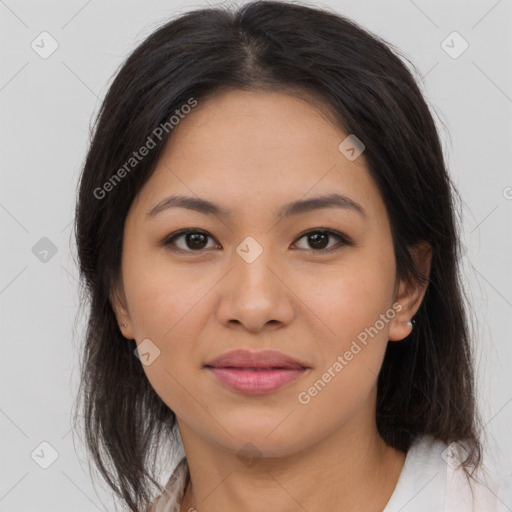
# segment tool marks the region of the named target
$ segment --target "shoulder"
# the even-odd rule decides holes
[[[496,468],[483,465],[469,477],[460,463],[463,458],[463,447],[457,443],[446,444],[429,436],[423,436],[415,441],[408,452],[404,466],[395,490],[384,512],[394,512],[399,510],[406,512],[503,512],[512,510],[512,480],[510,475],[500,475]]]
[[[187,461],[184,456],[179,462],[170,477],[162,492],[148,508],[146,512],[180,512],[180,507],[189,479],[189,470]]]
[[[474,473],[472,478],[467,476],[460,464],[462,449],[458,443],[446,444],[429,436],[424,436],[416,440],[408,451],[403,469],[395,489],[383,512],[512,512],[512,472],[501,473],[493,467],[484,466]],[[150,506],[146,512],[179,512],[184,493],[190,476],[187,460],[183,457],[174,470],[162,492]]]

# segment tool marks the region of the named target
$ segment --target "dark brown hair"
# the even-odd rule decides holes
[[[170,450],[178,444],[175,415],[154,391],[134,353],[137,344],[121,335],[109,297],[119,281],[124,222],[132,201],[150,177],[164,145],[173,134],[170,129],[144,158],[100,199],[97,192],[150,136],[192,97],[199,103],[216,92],[236,89],[302,91],[320,99],[346,133],[354,134],[365,144],[364,159],[386,205],[392,231],[398,278],[410,282],[426,282],[410,251],[417,242],[428,241],[433,251],[429,281],[423,301],[415,317],[415,327],[405,343],[389,343],[378,379],[377,427],[383,439],[390,445],[405,452],[417,437],[427,433],[442,441],[463,443],[468,453],[463,467],[478,467],[481,456],[468,319],[459,270],[460,252],[455,204],[456,192],[447,172],[439,137],[430,111],[412,75],[396,48],[339,14],[303,5],[274,1],[254,1],[237,9],[207,8],[184,13],[155,31],[130,55],[117,74],[99,111],[79,185],[75,225],[81,281],[82,305],[88,307],[88,322],[83,347],[79,397],[87,448],[102,476],[132,511],[141,511],[154,497],[152,484],[159,485],[154,469],[161,442]]]

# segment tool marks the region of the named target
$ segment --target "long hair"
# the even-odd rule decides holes
[[[387,444],[406,452],[417,437],[428,434],[447,443],[457,441],[466,447],[465,469],[481,464],[480,420],[476,408],[471,338],[459,267],[461,255],[456,214],[456,191],[449,177],[434,120],[414,78],[397,49],[338,13],[307,6],[276,1],[253,1],[236,9],[206,8],[184,13],[154,31],[124,62],[108,90],[92,129],[91,140],[78,187],[75,226],[82,294],[81,305],[88,308],[88,321],[80,360],[81,378],[78,400],[89,455],[114,492],[135,512],[144,509],[154,496],[154,486],[161,490],[153,468],[162,443],[170,450],[178,444],[175,414],[154,391],[134,353],[136,342],[122,337],[109,297],[119,281],[124,222],[132,201],[151,175],[164,146],[172,135],[168,119],[192,100],[200,103],[214,93],[237,89],[269,91],[302,91],[324,106],[345,132],[356,135],[365,145],[364,160],[386,206],[391,226],[398,279],[424,283],[426,278],[416,266],[411,249],[418,242],[427,241],[433,249],[428,286],[407,343],[389,343],[378,379],[376,419],[379,433]],[[125,164],[160,126],[165,126],[151,151],[130,170]]]

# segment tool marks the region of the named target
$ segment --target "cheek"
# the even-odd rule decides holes
[[[131,251],[130,256],[126,258],[124,270],[124,283],[136,339],[152,338],[165,342],[176,337],[176,333],[186,324],[189,329],[190,319],[201,299],[213,285],[215,276],[211,275],[192,265],[172,265],[164,253],[152,254],[141,251]],[[196,327],[200,327],[199,323],[193,323]],[[191,337],[193,332],[187,331]]]
[[[362,258],[355,264],[322,283],[321,292],[311,296],[308,305],[323,320],[325,336],[313,337],[317,352],[320,356],[318,366],[301,388],[297,398],[302,428],[306,431],[327,433],[352,419],[365,416],[375,409],[376,383],[387,345],[389,324],[395,313],[390,306],[394,276],[386,265],[376,265],[369,259]]]
[[[185,266],[171,265],[167,259],[160,254],[156,257],[142,251],[124,252],[128,255],[123,263],[123,279],[134,336],[138,345],[148,339],[155,345],[154,352],[159,354],[150,365],[142,366],[155,390],[170,405],[184,392],[179,383],[186,384],[191,371],[198,370],[202,362],[198,352],[198,343],[206,327],[206,322],[211,316],[211,304],[209,292],[218,280],[218,276],[205,272],[201,272],[195,265]]]
[[[343,268],[337,268],[317,282],[317,293],[310,295],[307,305],[322,321],[324,336],[313,337],[319,357],[319,365],[301,390],[303,399],[299,401],[307,412],[328,410],[334,407],[337,412],[332,418],[333,423],[351,417],[366,401],[375,386],[388,342],[388,330],[395,313],[391,305],[395,275],[392,249],[389,247],[378,254],[362,251],[344,261]]]
[[[364,289],[360,286],[354,286],[353,275],[350,280],[340,279],[339,284],[343,287],[328,290],[321,298],[322,303],[316,305],[329,328],[327,336],[317,338],[317,353],[321,355],[319,363],[308,382],[314,388],[304,390],[320,408],[335,404],[343,414],[348,413],[362,403],[374,384],[381,366],[388,340],[388,326],[394,312],[392,309],[387,319],[385,315],[388,309],[378,290],[372,287],[373,294],[366,293],[371,289]]]
[[[382,314],[394,315],[394,311],[391,307],[395,275],[393,254],[388,250],[377,255],[363,252],[354,253],[344,261],[342,266],[333,269],[323,276],[315,276],[317,281],[308,284],[315,292],[310,294],[307,300],[307,304],[310,308],[323,322],[325,327],[335,340],[334,345],[336,349],[341,349],[354,338],[372,326],[380,319]],[[377,326],[386,342],[389,322],[378,322]]]

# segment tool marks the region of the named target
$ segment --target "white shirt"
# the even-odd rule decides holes
[[[512,473],[499,478],[495,470],[481,470],[474,475],[479,483],[467,478],[462,468],[458,463],[457,443],[453,443],[449,446],[429,436],[425,436],[412,445],[407,454],[405,463],[394,491],[383,512],[512,512]]]
[[[480,484],[467,479],[463,470],[458,464],[457,444],[453,443],[449,446],[429,436],[424,436],[413,443],[408,452],[397,484],[383,512],[512,512],[512,472],[499,477],[495,471],[481,471],[474,474]],[[151,505],[149,512],[180,512],[180,507],[189,477],[188,464],[184,456],[169,479],[162,494]]]

